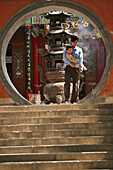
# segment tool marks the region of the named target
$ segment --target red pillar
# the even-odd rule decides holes
[[[32,45],[31,30],[31,24],[26,24],[25,27],[25,60],[26,64],[25,62],[26,72],[26,98],[29,99],[29,95],[32,94],[33,94],[33,90],[32,79]]]
[[[32,43],[33,57],[33,92],[34,94],[38,94],[38,87],[34,86],[36,85],[40,85],[40,76],[39,71],[37,71],[35,67],[36,65],[39,66],[40,65],[39,62],[39,55],[38,51],[39,47],[39,36],[35,37],[32,38]]]

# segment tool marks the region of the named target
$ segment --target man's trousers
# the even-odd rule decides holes
[[[67,67],[66,65],[65,72],[65,79],[64,90],[65,98],[67,101],[70,97],[70,84],[72,81],[73,85],[71,99],[70,101],[71,103],[78,102],[79,98],[79,90],[80,80],[80,76],[77,70],[77,68],[72,68],[69,64]]]

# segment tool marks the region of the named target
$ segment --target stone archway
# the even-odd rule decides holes
[[[17,90],[12,83],[8,75],[6,67],[6,60],[5,62],[6,54],[6,50],[9,42],[12,36],[21,25],[27,20],[31,17],[42,13],[47,13],[47,12],[56,10],[59,11],[64,11],[72,13],[77,14],[84,17],[86,19],[93,25],[98,28],[103,38],[104,43],[106,48],[106,64],[104,72],[100,81],[93,91],[83,99],[82,98],[81,103],[90,103],[99,93],[105,85],[107,82],[110,75],[111,70],[112,66],[113,51],[112,42],[111,38],[107,29],[103,23],[96,14],[86,7],[82,5],[75,2],[73,2],[69,0],[54,0],[50,1],[44,0],[39,0],[39,1],[31,3],[22,8],[18,11],[12,16],[10,18],[5,24],[2,29],[0,33],[0,58],[1,56],[0,65],[0,80],[2,84],[5,89],[15,102],[17,104],[21,105],[32,104],[24,98]]]

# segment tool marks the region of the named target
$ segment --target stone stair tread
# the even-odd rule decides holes
[[[34,117],[36,116],[30,117],[21,117],[17,118],[19,117],[16,118],[17,120],[28,119],[58,119],[71,118],[71,119],[74,118],[112,118],[113,116],[113,115],[79,115],[71,116],[73,115],[68,116],[66,115],[65,117],[65,114],[62,118],[62,116],[51,116],[45,117],[47,116],[43,117],[36,117],[38,116]],[[1,120],[15,120],[15,118],[16,117],[11,118],[3,117],[1,118],[0,119]]]
[[[33,130],[26,131],[22,131],[24,132],[13,130],[15,131],[8,132],[10,131],[6,132],[0,132],[1,133],[30,133],[33,132],[31,133],[36,132],[69,132],[67,131],[71,132],[76,131],[74,132],[78,131],[77,132],[82,130],[80,129],[60,129],[62,130],[59,129],[57,130],[45,130],[31,131]],[[90,131],[95,130],[93,131],[98,131],[96,130],[100,131],[104,130],[107,131],[111,131],[112,133],[113,130],[111,129],[88,129]],[[81,129],[84,131],[87,131],[87,129]]]
[[[14,138],[12,139],[20,138],[24,138],[41,137],[55,137],[53,136],[58,137],[67,137],[88,136],[100,136],[107,135],[105,136],[113,135],[113,130],[111,129],[87,129],[89,130],[85,129],[63,129],[61,130],[48,130],[26,131],[20,131],[4,132],[0,132],[0,139],[7,139],[5,138],[9,139]]]
[[[35,123],[31,124],[20,124],[20,126],[28,126],[35,125],[39,126],[44,125],[63,125],[61,124],[66,125],[67,123],[67,125],[71,124],[72,125],[76,124],[74,125],[79,124],[77,125],[82,124],[86,125],[85,124],[91,125],[94,124],[92,125],[99,124],[110,124],[111,123],[112,125],[112,122],[103,122],[99,121],[101,122],[97,122],[89,123],[91,122],[82,123],[84,122],[76,123],[64,122],[60,123],[62,122],[58,123],[51,123],[53,124],[49,123],[41,123],[33,124]],[[7,127],[18,126],[19,124],[14,125],[12,124],[10,125],[0,125],[0,129],[2,127]]]
[[[63,122],[65,123],[48,123],[32,124],[28,124],[12,125],[0,125],[1,132],[16,131],[27,131],[32,130],[30,131],[35,130],[33,131],[42,130],[52,130],[67,129],[113,129],[113,125],[112,125],[113,123],[111,122],[105,122],[89,123],[69,123],[69,122],[67,123]]]
[[[18,162],[24,161],[22,162],[27,161],[54,161],[75,160],[79,160],[77,161],[84,160],[113,160],[113,152],[78,152],[80,153],[74,152],[68,152],[62,153],[58,152],[60,153],[30,153],[8,154],[0,154],[0,162],[11,162],[13,159],[13,163],[14,162],[20,161]]]
[[[109,143],[111,144],[100,143],[102,144],[94,144],[96,145],[92,144],[61,144],[57,145],[57,146],[53,144],[54,145],[38,145],[32,146],[34,145],[20,146],[0,146],[0,150],[2,148],[8,148],[6,149],[11,148],[19,148],[23,147],[21,148],[25,147],[29,147],[34,148],[38,147],[39,149],[39,147],[43,148],[48,147],[70,147],[70,146],[74,147],[72,146],[77,147],[75,146],[79,147],[83,146],[81,147],[86,146],[84,147],[89,146],[89,147],[92,146],[100,146],[98,147],[103,146],[112,146],[113,148],[113,144]]]
[[[22,146],[0,146],[0,154],[4,154],[11,153],[9,154],[18,153],[45,153],[64,152],[62,153],[67,152],[94,152],[94,151],[98,152],[105,151],[110,152],[108,151],[113,151],[113,144],[109,143],[110,144],[105,144],[101,143],[103,144],[67,144],[51,145],[36,145],[32,146],[34,145]]]
[[[57,110],[49,110],[51,109],[45,110],[37,110],[39,109],[35,110],[31,109],[32,110],[23,110],[25,109],[21,110],[9,110],[5,109],[2,111],[0,111],[0,115],[3,114],[11,114],[16,112],[17,114],[20,113],[18,114],[25,113],[34,113],[37,114],[35,113],[41,114],[49,112],[47,113],[53,113],[53,114],[58,112],[62,113],[61,112],[65,113],[63,112],[88,112],[86,111],[90,112],[94,112],[92,111],[97,112],[102,111],[103,113],[106,112],[112,112],[113,111],[113,107],[112,109],[104,108],[95,108],[91,109],[93,108],[89,109],[84,108],[80,109],[70,109],[69,107],[67,111],[67,109],[61,110],[55,109]]]
[[[89,123],[105,122],[110,121],[108,122],[113,122],[113,115],[111,116],[78,116],[74,117],[76,116],[72,116],[56,117],[45,117],[41,118],[40,116],[40,118],[34,117],[30,118],[32,117],[13,118],[0,118],[0,125],[11,125],[9,124],[13,125],[24,124],[29,124],[27,123],[31,124],[35,123],[39,124],[48,123],[63,123],[61,122],[65,123],[63,122],[68,123],[86,123],[91,122]]]
[[[58,170],[56,169],[63,170],[69,170],[71,166],[71,170],[78,170],[95,169],[110,169],[112,168],[113,170],[113,161],[111,160],[99,160],[101,161],[97,160],[98,161],[92,160],[84,160],[86,161],[80,160],[81,161],[75,160],[71,160],[67,161],[67,160],[65,161],[37,161],[21,162],[12,162],[14,161],[10,162],[0,163],[0,168],[2,168],[2,170],[8,170],[9,167],[13,169],[13,168],[17,169],[21,168],[21,170],[25,170],[23,169],[26,168],[28,170],[39,168],[41,170],[46,170],[51,167],[51,170]],[[32,164],[32,169],[31,167]]]
[[[16,111],[16,113],[15,115],[15,111],[5,111],[1,112],[0,110],[0,118],[8,117],[13,118],[11,117],[16,117],[17,119],[18,115],[20,117],[46,117],[50,116],[48,117],[52,116],[51,117],[61,116],[60,117],[67,115],[65,116],[70,116],[75,115],[73,116],[80,115],[102,115],[100,116],[104,115],[109,116],[107,115],[112,115],[113,111],[113,109],[107,110],[109,109],[90,109],[92,110],[88,109],[83,109],[79,110],[56,110],[53,112],[50,110],[45,111],[45,110],[40,111],[38,110],[32,111],[34,110],[30,111]]]
[[[15,113],[23,113],[21,112],[29,113],[36,112],[34,113],[39,113],[54,112],[61,112],[76,111],[112,111],[113,109],[113,105],[112,103],[112,108],[104,107],[98,108],[100,107],[93,107],[87,108],[87,105],[86,107],[78,108],[73,106],[75,105],[71,105],[71,106],[70,108],[68,104],[68,106],[67,105],[64,105],[64,109],[59,110],[61,109],[58,108],[60,107],[56,108],[53,106],[53,111],[50,106],[51,105],[48,105],[48,109],[41,109],[43,110],[39,109],[38,105],[36,109],[33,109],[33,105],[30,109],[25,108],[28,106],[22,106],[21,109],[17,109],[15,105],[14,109],[10,109],[10,105],[7,109],[4,105],[4,109],[2,111],[0,106],[0,114],[5,113],[9,113],[9,114],[17,112]],[[67,106],[67,108],[65,107],[66,106]],[[79,104],[78,106],[80,106]]]
[[[70,154],[72,155],[79,154],[96,154],[94,153],[101,154],[113,154],[113,151],[108,151],[110,152],[106,151],[94,151],[90,152],[86,151],[88,152],[62,152],[54,153],[56,152],[52,153],[17,153],[11,154],[12,153],[7,154],[9,153],[3,154],[0,153],[0,156],[7,156],[12,155],[10,156],[16,155],[20,155],[18,156],[23,155],[50,155],[50,154],[54,155],[58,154],[56,155],[68,154],[66,155]]]
[[[4,109],[9,111],[12,110],[16,111],[19,110],[56,110],[60,109],[58,110],[62,109],[60,110],[66,109],[64,110],[69,109],[78,109],[87,108],[85,109],[89,108],[87,109],[92,108],[90,109],[97,108],[102,108],[100,109],[107,108],[111,109],[113,108],[113,104],[112,103],[108,104],[110,103],[104,104],[84,104],[86,105],[82,104],[73,104],[73,105],[71,104],[67,105],[63,103],[59,105],[55,104],[46,105],[44,104],[40,105],[24,106],[24,109],[23,106],[0,106],[0,111],[4,110]]]
[[[98,138],[105,138],[103,139],[107,138],[105,139],[110,138],[111,138],[112,140],[113,136],[76,136],[72,137],[68,136],[70,137],[58,137],[58,139],[63,139],[68,138],[72,139],[70,138],[74,139],[78,139],[81,138],[79,139],[84,138],[90,138],[88,139],[95,138],[93,139]],[[25,140],[39,139],[57,139],[57,137],[35,137],[28,139],[29,138],[22,139],[24,138],[17,139],[19,138],[15,139],[0,139],[1,142],[2,140],[5,141],[13,140],[11,141],[16,140],[23,140],[27,139]]]
[[[15,139],[0,139],[0,146],[4,146],[13,145],[13,146],[18,145],[22,145],[22,146],[31,144],[32,145],[50,145],[57,144],[55,145],[60,144],[70,144],[68,143],[73,144],[93,144],[108,143],[113,142],[113,136],[108,137],[102,136],[90,136],[86,137],[87,136],[83,137],[67,137],[69,138],[63,137],[58,138],[52,137],[54,138],[33,138],[27,139],[29,138]]]

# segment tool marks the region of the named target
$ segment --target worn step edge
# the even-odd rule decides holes
[[[64,117],[52,117],[44,118],[46,117],[41,118],[31,117],[33,118],[29,117],[25,118],[26,117],[20,118],[0,118],[0,125],[8,125],[23,124],[34,124],[38,123],[36,124],[49,123],[63,123],[61,122],[65,123],[63,122],[68,123],[87,123],[91,122],[89,123],[105,122],[109,121],[109,122],[113,123],[113,116],[75,116],[77,117],[71,116],[66,116]]]
[[[9,111],[22,110],[23,112],[23,110],[27,111],[34,110],[65,110],[63,109],[67,110],[82,109],[107,109],[105,108],[109,109],[113,109],[113,104],[84,104],[86,105],[82,104],[68,104],[70,105],[64,104],[59,104],[61,105],[55,104],[49,105],[45,105],[41,104],[43,105],[39,105],[25,106],[0,106],[0,111],[6,110]]]
[[[113,151],[113,144],[105,144],[101,143],[103,144],[69,144],[65,145],[67,144],[53,145],[41,145],[35,146],[31,145],[25,146],[0,146],[0,152],[1,154],[14,153],[43,153],[60,152],[84,152],[82,151],[86,152],[95,151],[99,152],[104,151]]]
[[[104,136],[102,135],[107,136],[112,135],[113,137],[113,130],[111,129],[88,129],[90,130],[84,129],[79,129],[73,130],[75,129],[69,130],[71,129],[66,129],[64,130],[48,130],[32,131],[22,131],[24,132],[19,131],[5,132],[0,132],[0,140],[1,138],[3,139],[7,139],[5,138],[9,139],[24,138],[41,137],[70,137],[85,136]]]
[[[63,153],[30,153],[24,154],[26,153],[16,154],[0,154],[0,162],[17,162],[34,161],[56,161],[73,160],[113,160],[113,152],[78,152],[80,153],[73,152],[75,153],[70,152],[67,152]]]
[[[30,125],[28,124],[24,125],[26,124],[14,125],[0,125],[0,128],[1,132],[17,131],[27,131],[31,130],[29,131],[45,130],[52,130],[67,129],[113,129],[113,123],[111,122],[98,122],[96,123],[51,123],[53,124],[49,123],[47,123],[43,124],[45,123],[37,124],[30,124]]]
[[[27,139],[29,138],[22,139],[24,138],[20,139],[0,139],[0,146],[19,146],[19,145],[23,146],[31,144],[32,145],[51,145],[55,144],[53,145],[62,144],[94,144],[107,143],[105,144],[110,143],[112,143],[113,141],[113,135],[112,137],[98,136],[92,136],[90,137],[70,137],[66,138],[68,137],[54,138],[33,138]]]
[[[74,161],[70,160],[72,161],[40,161],[30,162],[32,161],[28,162],[14,162],[4,163],[0,163],[0,168],[3,168],[0,170],[8,170],[9,167],[11,170],[15,168],[19,169],[24,170],[25,167],[28,170],[39,168],[40,170],[44,170],[46,165],[46,169],[50,168],[51,166],[51,170],[58,170],[56,169],[63,170],[69,170],[71,167],[71,170],[78,170],[95,169],[109,169],[113,168],[113,161],[111,160],[104,160],[98,161],[90,160],[80,161],[72,160]]]
[[[83,114],[88,115],[86,114],[95,115],[93,114],[99,115],[97,114],[102,115],[102,114],[105,115],[111,115],[113,113],[113,109],[90,109],[86,110],[88,109],[73,110],[69,110],[69,109],[67,110],[57,110],[51,111],[53,110],[46,110],[48,111],[44,110],[38,110],[32,111],[34,110],[27,111],[21,110],[23,111],[14,110],[16,111],[0,111],[0,117],[3,116],[3,117],[8,116],[6,117],[11,116],[15,116],[16,118],[17,114],[19,116],[25,117],[26,114],[30,116],[28,117],[32,117],[29,115],[33,115],[32,114],[40,117],[44,115],[44,116],[48,115],[46,116],[50,115],[52,116],[63,115],[67,114],[71,116],[71,114],[75,113],[73,114],[77,115],[76,114],[80,115],[78,114]]]

